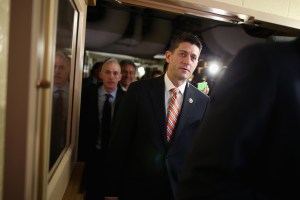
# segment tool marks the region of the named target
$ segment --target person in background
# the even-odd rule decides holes
[[[50,152],[50,156],[49,169],[51,169],[54,164],[65,147],[66,145],[66,139],[68,108],[69,85],[70,69],[70,59],[65,51],[57,51],[55,55],[54,76],[53,80],[54,84],[53,86],[52,105],[52,118],[51,129]]]
[[[151,73],[151,78],[155,78],[160,76],[164,74],[163,73],[161,70],[155,69],[156,70],[152,70]]]
[[[197,88],[204,93],[208,95],[209,94],[209,90],[208,81],[207,83],[206,78],[204,78],[200,79],[200,80],[197,84]]]
[[[122,77],[120,83],[121,86],[124,91],[128,91],[127,90],[129,86],[132,82],[136,81],[136,67],[134,63],[132,61],[128,60],[123,60],[120,62],[121,68]]]
[[[294,41],[251,45],[241,50],[229,66],[219,82],[213,94],[211,103],[205,119],[200,128],[187,160],[180,179],[178,195],[178,200],[192,200],[196,199],[215,200],[277,200],[300,199],[299,187],[300,169],[300,66],[300,37]]]
[[[191,77],[191,84],[192,84],[199,89],[199,90],[208,95],[210,90],[208,81],[207,80],[207,62],[199,62],[197,67],[196,69]],[[205,67],[202,67],[203,66]]]
[[[145,69],[145,73],[140,79],[140,80],[144,80],[152,78],[151,76],[151,72],[149,68],[147,68]]]
[[[106,164],[106,173],[107,178],[106,191],[106,199],[110,199],[135,200],[173,200],[177,189],[177,183],[179,174],[187,152],[195,136],[196,130],[202,121],[209,101],[209,97],[201,92],[187,81],[197,65],[202,46],[199,40],[195,35],[188,33],[183,33],[174,37],[166,54],[166,59],[169,65],[166,75],[156,78],[137,81],[131,84],[123,100],[115,120],[111,140],[109,147]]]
[[[89,77],[84,78],[82,82],[82,86],[83,90],[89,86],[91,84],[96,84],[96,85],[101,83],[101,80],[99,76],[101,74],[99,74],[101,70],[101,65],[102,67],[103,62],[95,62],[90,71],[90,73]]]
[[[120,103],[125,93],[118,85],[121,78],[121,69],[118,61],[114,58],[108,58],[103,64],[100,73],[100,77],[103,82],[101,85],[92,84],[87,88],[82,100],[80,118],[79,147],[79,156],[78,160],[85,162],[85,166],[83,174],[82,185],[86,191],[85,200],[104,199],[103,189],[104,175],[104,161],[111,132],[111,125]]]

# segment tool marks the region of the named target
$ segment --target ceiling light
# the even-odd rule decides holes
[[[142,67],[138,67],[138,74],[139,78],[140,78],[145,75],[145,68],[141,66]]]
[[[165,59],[165,57],[166,59],[165,54],[156,54],[156,56],[155,54],[153,58],[156,59]]]
[[[220,67],[219,63],[215,62],[211,63],[208,65],[209,74],[210,73],[212,75],[214,75],[218,73],[220,69]]]

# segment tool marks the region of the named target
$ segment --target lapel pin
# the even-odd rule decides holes
[[[189,103],[193,103],[193,99],[191,98],[189,98]]]

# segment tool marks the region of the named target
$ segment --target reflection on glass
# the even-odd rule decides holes
[[[55,56],[54,79],[52,107],[52,115],[51,134],[50,157],[50,167],[53,165],[66,145],[67,122],[68,112],[69,83],[70,71],[70,59],[67,54],[61,51],[58,51]]]
[[[75,11],[72,5],[70,0],[59,0],[57,21],[56,44],[55,65],[54,63],[53,84],[52,107],[52,114],[50,150],[49,170],[51,170],[55,164],[59,159],[69,143],[68,138],[70,138],[68,135],[68,118],[69,120],[68,111],[69,106],[68,103],[71,95],[70,92],[72,87],[72,83],[70,83],[70,75],[72,71],[71,61],[72,55],[71,56],[72,48],[72,42],[75,36],[73,38],[73,31],[74,21]]]

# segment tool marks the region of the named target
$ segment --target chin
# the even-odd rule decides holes
[[[186,80],[190,77],[189,74],[186,74],[179,76],[179,80]]]
[[[114,90],[118,87],[116,86],[109,86],[108,88],[111,90]]]

